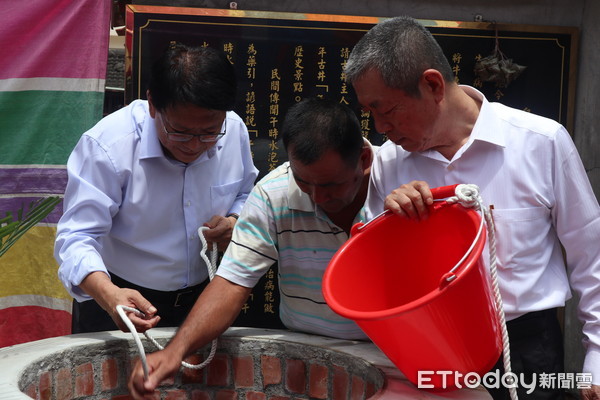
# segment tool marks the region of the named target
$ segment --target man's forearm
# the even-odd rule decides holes
[[[173,356],[183,359],[222,334],[234,321],[248,297],[252,289],[235,284],[223,278],[216,276],[202,293],[191,311],[171,342],[165,350],[172,352]]]

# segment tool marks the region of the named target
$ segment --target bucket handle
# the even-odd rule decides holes
[[[483,231],[484,227],[485,216],[485,212],[483,208],[483,204],[478,202],[477,204],[479,207],[479,211],[481,215],[479,227],[476,235],[472,243],[463,256],[455,265],[450,271],[443,275],[440,281],[440,289],[442,289],[449,285],[451,282],[457,278],[456,271],[462,264],[465,260],[472,252],[476,245],[479,241]],[[456,189],[461,185],[453,185],[456,195],[460,189]],[[451,186],[442,187],[444,193],[448,193],[445,189]],[[453,194],[446,197],[452,197]],[[457,196],[454,200],[458,200]],[[462,202],[461,205],[466,206]],[[463,185],[464,187],[469,185]],[[453,203],[457,201],[452,201]]]
[[[473,241],[461,259],[446,273],[441,277],[439,286],[441,290],[444,288],[457,278],[456,270],[461,266],[464,261],[472,252],[479,240],[483,231],[485,216],[482,203],[480,205],[479,210],[481,214],[480,223],[477,233]],[[431,191],[434,201],[442,202],[446,202],[446,199],[453,197],[457,194],[456,192],[460,184],[451,185],[432,188]],[[351,229],[351,237],[359,233],[367,227],[371,223],[387,214],[392,213],[388,208],[366,223],[356,223]]]
[[[454,185],[443,186],[430,189],[434,200],[441,201],[447,198],[454,196],[456,188],[459,184],[452,184]],[[369,221],[365,223],[358,223],[354,225],[351,229],[351,237],[358,233],[362,230],[366,228],[371,223],[387,214],[392,213],[388,208],[382,212]]]

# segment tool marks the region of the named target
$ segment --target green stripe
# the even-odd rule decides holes
[[[287,279],[295,279],[309,281],[317,282],[321,282],[323,278],[319,277],[308,277],[293,273],[289,273],[285,274],[280,274],[282,278]]]
[[[2,164],[19,165],[40,164],[45,165],[49,164],[56,165],[66,164],[68,157],[82,133],[92,127],[102,116],[104,94],[99,92],[30,91],[20,92],[0,92],[0,153],[2,155]]]

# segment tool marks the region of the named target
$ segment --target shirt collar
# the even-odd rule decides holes
[[[460,87],[467,95],[476,100],[481,101],[481,108],[476,122],[472,130],[469,141],[470,142],[477,140],[491,143],[498,146],[505,147],[505,141],[503,136],[497,134],[498,132],[497,122],[498,118],[491,104],[480,91],[470,86],[460,85]]]

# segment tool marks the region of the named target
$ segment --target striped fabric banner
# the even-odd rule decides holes
[[[63,194],[67,179],[65,165],[71,151],[82,133],[95,124],[102,116],[109,36],[110,2],[105,0],[34,0],[22,1],[0,0],[0,47],[2,54],[0,58],[0,217],[10,211],[15,212],[40,197]],[[58,220],[62,212],[62,202],[49,216],[20,239],[0,260],[0,347],[70,333],[71,299],[57,278],[57,264],[53,257],[53,244]]]

